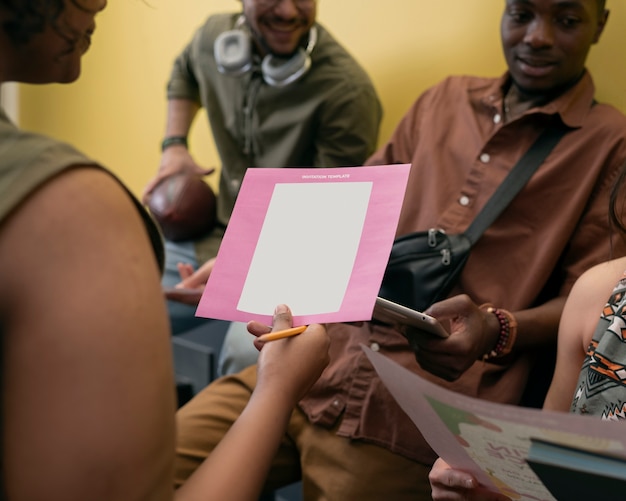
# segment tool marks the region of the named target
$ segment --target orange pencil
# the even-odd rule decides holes
[[[305,331],[308,326],[304,325],[303,326],[295,327],[278,331],[273,332],[259,336],[258,339],[259,341],[266,342],[280,339],[288,337],[297,335]]]

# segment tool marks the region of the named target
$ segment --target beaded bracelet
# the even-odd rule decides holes
[[[163,139],[161,146],[161,151],[163,151],[170,146],[175,145],[183,145],[186,149],[188,145],[186,136],[171,136]]]
[[[500,327],[499,335],[494,348],[483,355],[482,359],[486,361],[490,359],[507,355],[511,352],[517,336],[517,323],[513,314],[506,310],[497,308],[490,304],[480,305],[480,309],[486,311],[495,315],[499,323]]]

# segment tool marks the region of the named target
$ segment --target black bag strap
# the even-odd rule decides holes
[[[495,220],[532,176],[559,141],[570,129],[563,125],[547,127],[539,136],[523,156],[512,169],[475,219],[464,233],[472,245],[479,239],[482,234]]]

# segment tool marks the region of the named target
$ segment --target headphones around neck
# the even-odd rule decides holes
[[[250,31],[243,15],[238,18],[234,29],[220,34],[215,40],[214,53],[218,69],[222,74],[234,76],[241,76],[252,69],[252,43]],[[280,57],[269,53],[262,59],[261,70],[264,81],[270,86],[283,87],[299,79],[307,72],[311,65],[310,55],[317,42],[317,29],[314,25],[309,32],[309,39],[305,48],[299,47],[291,57],[287,58]]]

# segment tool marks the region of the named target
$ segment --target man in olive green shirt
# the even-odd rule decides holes
[[[190,263],[194,268],[215,256],[232,211],[246,168],[359,166],[375,150],[382,110],[375,90],[367,74],[348,52],[320,25],[315,22],[317,2],[313,0],[276,1],[272,0],[243,0],[243,13],[212,15],[196,32],[190,42],[175,61],[167,88],[168,112],[161,164],[156,177],[147,185],[145,198],[160,179],[181,170],[203,174],[213,172],[199,166],[188,151],[186,137],[199,108],[206,110],[221,162],[216,227],[210,235],[197,242],[166,242],[166,270],[163,283],[170,286],[180,282],[177,262]],[[170,313],[175,334],[193,325],[195,308],[170,302]],[[231,68],[232,50],[244,60],[240,67]]]

